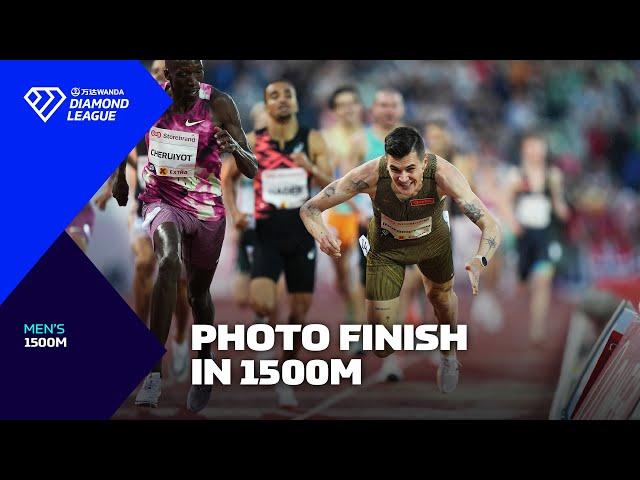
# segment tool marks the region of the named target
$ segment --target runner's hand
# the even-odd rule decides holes
[[[484,268],[481,262],[478,258],[471,258],[465,265],[465,270],[467,271],[472,288],[473,295],[478,295],[478,288],[480,273],[483,268]]]
[[[240,148],[238,144],[229,133],[229,132],[219,127],[214,127],[214,136],[216,140],[219,147],[220,153],[232,153]]]
[[[307,156],[304,152],[296,152],[298,153],[293,153],[288,156],[299,166],[303,168],[308,171],[310,171],[313,169],[313,165]]]
[[[126,206],[128,201],[129,191],[129,187],[125,179],[118,178],[114,183],[112,189],[112,195],[117,201],[119,206]]]
[[[331,257],[336,258],[340,258],[341,256],[340,248],[341,242],[333,233],[327,232],[319,241],[320,249],[325,253]]]
[[[249,223],[249,215],[246,213],[240,213],[237,217],[233,217],[233,221],[236,228],[237,229],[241,231],[245,230],[248,227]]]

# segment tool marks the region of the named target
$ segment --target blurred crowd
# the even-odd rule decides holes
[[[326,128],[335,121],[327,100],[336,88],[347,84],[357,86],[365,106],[371,105],[376,89],[392,86],[403,94],[406,108],[405,123],[424,131],[425,123],[433,119],[445,122],[456,151],[477,157],[477,161],[497,163],[499,172],[518,162],[520,137],[533,127],[543,132],[549,143],[550,161],[564,171],[566,196],[572,215],[567,224],[557,224],[558,239],[563,248],[557,256],[557,282],[580,288],[603,276],[627,276],[637,272],[640,265],[640,216],[636,215],[640,202],[640,61],[518,61],[308,60],[239,60],[234,61],[205,61],[205,80],[233,96],[247,130],[252,126],[250,111],[262,98],[264,85],[275,79],[286,78],[296,86],[301,110],[299,116],[302,123],[318,128]]]

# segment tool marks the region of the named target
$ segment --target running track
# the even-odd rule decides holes
[[[469,324],[469,349],[457,355],[462,364],[459,386],[453,393],[445,395],[437,391],[435,356],[430,352],[403,352],[401,359],[404,369],[404,380],[397,383],[380,382],[377,376],[381,361],[370,352],[363,357],[363,385],[317,386],[301,385],[295,389],[300,406],[294,412],[277,408],[272,386],[239,386],[240,360],[254,357],[252,352],[226,352],[217,356],[232,358],[234,386],[215,386],[209,406],[196,415],[184,409],[189,382],[178,384],[166,376],[160,407],[155,409],[135,407],[133,403],[137,387],[112,418],[124,420],[131,419],[250,419],[316,420],[327,419],[547,419],[559,373],[562,354],[571,308],[567,302],[554,297],[552,315],[549,321],[547,344],[543,348],[529,346],[527,338],[527,299],[503,296],[505,323],[501,331],[491,334],[478,325]],[[331,330],[332,339],[337,338],[338,326],[345,313],[339,296],[324,283],[316,294],[309,316],[309,322],[326,324]],[[216,323],[251,323],[251,311],[236,309],[229,300],[216,300]],[[467,323],[471,296],[465,292],[466,285],[456,288],[460,301],[460,323]],[[328,351],[311,354],[303,351],[300,359],[348,357],[338,354],[337,342]],[[170,351],[165,357],[165,372],[168,372]],[[429,305],[426,311],[433,315]]]

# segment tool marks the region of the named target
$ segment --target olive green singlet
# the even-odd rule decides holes
[[[419,192],[413,197],[403,201],[399,200],[392,188],[392,180],[388,172],[386,157],[381,157],[379,165],[379,178],[373,203],[374,215],[369,224],[367,237],[370,247],[367,257],[366,294],[367,300],[389,300],[399,297],[404,278],[405,265],[417,264],[421,272],[430,280],[436,283],[445,283],[453,278],[454,274],[449,226],[443,214],[445,202],[439,199],[435,178],[437,160],[434,154],[427,154],[428,164],[423,173],[423,185]]]

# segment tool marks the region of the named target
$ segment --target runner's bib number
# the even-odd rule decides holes
[[[148,155],[150,163],[154,165],[156,175],[172,177],[194,177],[195,171],[199,135],[195,133],[170,130],[154,127],[152,127],[149,136],[149,148]]]
[[[263,200],[267,203],[272,204],[279,209],[287,209],[298,208],[307,200],[309,196],[306,171],[302,168],[289,168],[283,169],[266,170],[262,172],[262,194]]]
[[[551,220],[552,206],[548,197],[542,194],[527,194],[520,198],[516,207],[515,215],[517,220],[525,227],[538,229],[545,228],[550,224]]]
[[[432,217],[428,217],[420,219],[408,221],[396,221],[381,213],[381,228],[388,231],[397,240],[407,240],[420,238],[430,234],[432,227]]]

